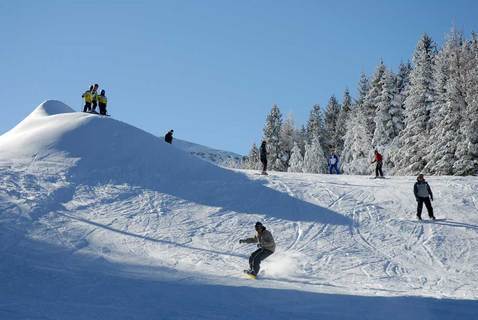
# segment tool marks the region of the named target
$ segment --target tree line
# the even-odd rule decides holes
[[[429,35],[425,34],[419,39],[411,62],[401,63],[397,71],[393,71],[381,61],[371,77],[362,73],[358,85],[358,96],[353,100],[349,91],[345,90],[341,102],[334,96],[330,98],[324,112],[318,104],[313,106],[306,124],[297,128],[291,115],[284,118],[278,106],[274,105],[267,116],[262,138],[268,142],[268,156],[271,170],[310,173],[325,173],[327,169],[327,157],[333,153],[339,155],[341,172],[348,174],[371,174],[370,162],[375,148],[384,155],[384,166],[388,174],[403,175],[414,175],[421,172],[430,175],[475,175],[478,170],[478,35],[473,32],[469,40],[459,31],[452,29],[446,37],[443,47],[439,48]],[[249,153],[243,160],[242,167],[248,169],[260,169],[259,150],[254,142]]]

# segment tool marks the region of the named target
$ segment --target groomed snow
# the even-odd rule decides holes
[[[435,194],[436,221],[417,222],[414,216],[415,202],[412,192],[414,177],[395,177],[381,181],[360,176],[271,173],[267,178],[251,171],[231,171],[198,159],[141,130],[114,119],[76,112],[59,101],[46,101],[15,128],[0,137],[0,319],[385,319],[474,319],[477,313],[478,221],[477,177],[433,177],[428,179]],[[252,281],[241,276],[254,246],[239,244],[237,240],[252,235],[255,221],[261,221],[272,231],[277,243],[277,252],[264,262],[259,281]]]

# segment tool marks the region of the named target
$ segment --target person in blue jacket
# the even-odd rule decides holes
[[[331,153],[333,154],[329,157],[328,162],[329,169],[329,173],[332,174],[335,169],[335,174],[339,174],[338,164],[339,160],[337,155],[335,153]]]

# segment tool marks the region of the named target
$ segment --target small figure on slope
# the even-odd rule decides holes
[[[99,108],[101,116],[102,115],[107,115],[107,109],[106,111],[107,103],[107,98],[105,94],[105,90],[101,90],[101,92],[99,96],[97,97],[98,101]]]
[[[85,101],[85,103],[84,107],[83,112],[90,112],[92,103],[92,96],[93,86],[90,86],[89,90],[85,91],[82,95],[82,99],[83,97]]]
[[[383,162],[383,158],[381,154],[379,153],[377,149],[375,149],[374,154],[374,161],[371,162],[373,163],[371,164],[376,163],[375,174],[375,178],[382,178],[384,177],[382,169]]]
[[[334,153],[332,153],[328,160],[329,170],[329,174],[332,174],[334,170],[336,174],[339,174],[338,163],[339,160],[337,155]]]
[[[255,278],[259,272],[260,266],[260,262],[275,252],[275,243],[272,234],[263,226],[261,222],[257,222],[255,225],[256,235],[251,238],[243,239],[239,240],[239,243],[257,243],[258,249],[252,253],[249,259],[249,270],[245,270],[245,273]]]
[[[92,105],[91,112],[96,113],[96,109],[98,101],[98,95],[97,91],[99,86],[98,84],[94,84],[92,91],[91,89],[92,99]]]
[[[168,144],[172,144],[173,138],[173,136],[174,130],[170,130],[170,132],[169,130],[165,136],[165,142],[170,143]]]
[[[266,141],[262,141],[262,143],[260,147],[260,160],[263,166],[263,169],[261,174],[266,175],[267,175],[267,150]]]
[[[422,221],[421,216],[423,206],[424,202],[428,212],[429,217],[433,220],[436,220],[433,212],[433,208],[430,201],[433,201],[433,194],[431,189],[428,183],[426,182],[423,174],[418,174],[417,181],[414,185],[414,193],[417,203],[417,218]]]

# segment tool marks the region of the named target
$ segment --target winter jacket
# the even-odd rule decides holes
[[[330,157],[329,160],[329,165],[332,166],[337,165],[338,163],[338,157],[335,155],[334,155]]]
[[[91,103],[92,101],[92,95],[91,91],[87,90],[82,96],[85,100],[85,103]]]
[[[98,98],[98,102],[101,104],[107,105],[107,97],[103,95],[99,95]]]
[[[96,90],[93,90],[91,93],[92,98],[92,102],[96,103],[98,99],[98,94]]]
[[[383,160],[383,158],[381,154],[377,152],[375,155],[375,161],[373,162],[378,162]]]
[[[260,150],[260,159],[262,162],[267,161],[267,154],[266,145],[262,144],[264,145],[261,145]]]
[[[414,186],[414,194],[417,199],[420,198],[426,198],[430,197],[433,201],[433,195],[431,189],[429,185],[426,181],[417,181]]]
[[[261,234],[257,233],[254,237],[245,239],[244,240],[245,243],[258,243],[260,244],[262,248],[266,249],[272,252],[274,252],[276,246],[272,235],[270,231],[264,229]]]
[[[168,132],[165,136],[165,140],[167,143],[172,144],[173,138],[173,134],[172,132]]]

